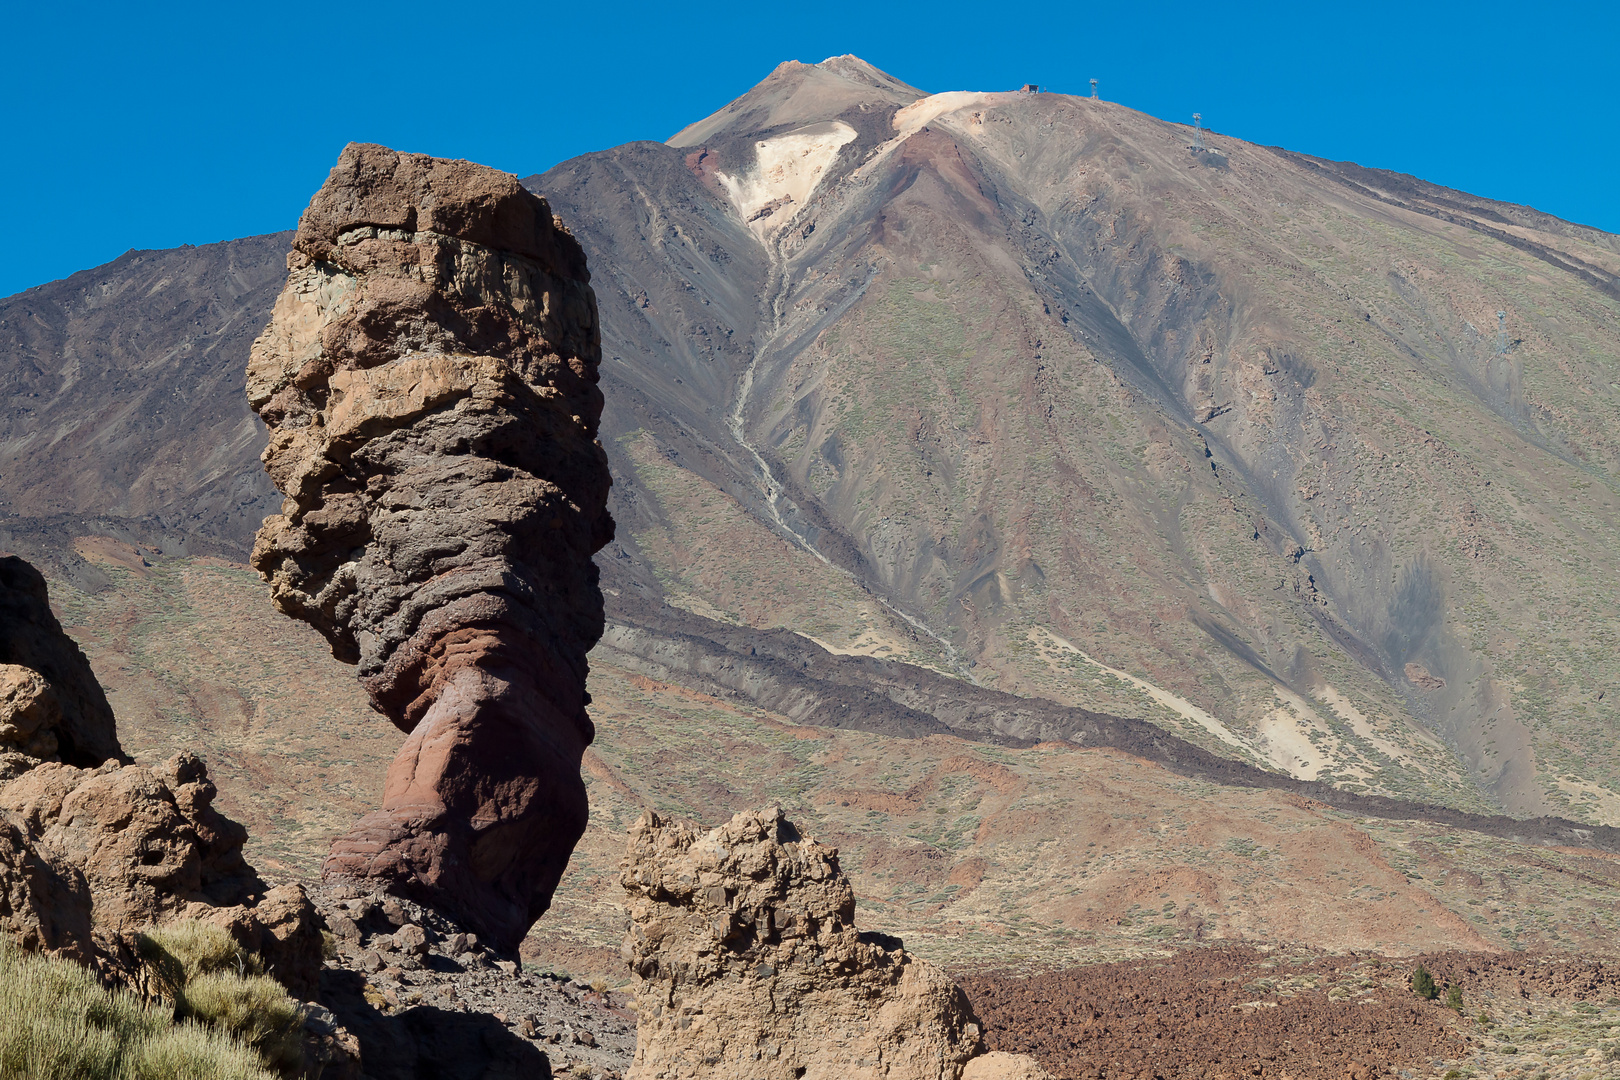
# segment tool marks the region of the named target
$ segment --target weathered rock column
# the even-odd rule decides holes
[[[627,1080],[1050,1080],[1031,1059],[1013,1055],[982,1056],[981,1031],[961,990],[939,969],[906,952],[897,939],[855,929],[855,897],[834,850],[801,835],[778,807],[736,814],[728,823],[701,835],[691,825],[665,822],[649,811],[632,828],[620,874],[632,923],[622,953],[637,978],[638,1048]]]
[[[602,602],[591,555],[612,537],[606,458],[595,437],[601,409],[597,312],[583,253],[545,204],[509,175],[471,164],[352,143],[300,220],[285,288],[251,356],[247,385],[250,402],[271,430],[264,464],[286,500],[261,528],[252,558],[280,610],[315,625],[341,660],[356,664],[374,706],[410,736],[388,774],[383,804],[334,844],[323,873],[391,887],[457,918],[499,948],[511,951],[545,909],[588,818],[579,765],[594,732],[585,710],[586,654],[603,631]]]

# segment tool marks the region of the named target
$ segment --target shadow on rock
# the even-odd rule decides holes
[[[424,1005],[387,1014],[365,997],[366,982],[359,973],[328,969],[321,977],[321,1002],[335,1014],[338,1021],[359,1040],[364,1077],[370,1080],[549,1080],[553,1075],[548,1056],[511,1031],[491,1014],[455,1012]]]

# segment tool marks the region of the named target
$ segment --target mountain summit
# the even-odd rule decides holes
[[[688,126],[667,141],[669,146],[690,147],[711,143],[730,135],[750,135],[838,118],[851,111],[864,113],[896,109],[927,95],[923,92],[902,82],[852,55],[832,57],[812,66],[791,60],[780,64],[765,80],[715,113]]]

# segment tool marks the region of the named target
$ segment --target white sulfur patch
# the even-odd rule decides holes
[[[856,138],[857,132],[847,124],[835,121],[815,125],[756,143],[756,159],[752,169],[737,178],[718,172],[717,177],[746,225],[762,240],[777,231],[803,207],[843,147]]]

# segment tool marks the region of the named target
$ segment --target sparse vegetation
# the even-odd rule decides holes
[[[230,973],[206,974],[188,982],[183,990],[179,1006],[183,1015],[229,1035],[254,1048],[267,1063],[286,1074],[296,1070],[302,1057],[301,1036],[303,1014],[301,1006],[273,980],[264,975],[242,976]]]
[[[177,1000],[189,981],[204,975],[232,970],[240,976],[262,975],[262,964],[220,928],[193,920],[182,920],[137,936],[137,953],[145,967],[154,994],[172,1001]]]

